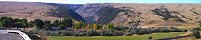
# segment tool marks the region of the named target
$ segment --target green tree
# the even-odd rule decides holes
[[[16,29],[20,28],[25,27],[25,23],[21,22],[15,22],[15,26],[18,28]]]
[[[64,25],[60,27],[62,28],[67,28],[65,27],[71,28],[73,24],[73,20],[68,18],[65,18],[62,20],[60,26],[61,24]]]
[[[5,20],[10,20],[14,18],[10,17],[5,16],[0,18],[0,22],[3,22]]]
[[[11,20],[7,19],[3,21],[3,27],[9,28],[13,27],[13,22]]]
[[[74,25],[73,28],[79,29],[83,27],[84,25],[84,23],[77,21],[72,24]]]
[[[2,17],[0,18],[1,26],[8,28],[13,27],[13,20],[12,22],[13,18],[11,17],[4,16],[6,17]]]
[[[197,22],[199,23],[199,27],[201,27],[201,22]]]
[[[98,25],[97,23],[97,29],[101,29],[103,26],[102,25]]]
[[[56,20],[52,23],[52,26],[59,27],[57,26],[61,23],[60,22],[58,19]]]
[[[26,22],[25,25],[25,27],[34,27],[34,23],[28,22]]]
[[[107,24],[107,26],[110,30],[111,29],[113,28],[113,24]]]
[[[25,18],[22,19],[18,18],[12,19],[14,18],[10,17],[4,16],[6,17],[1,17],[0,19],[1,25],[0,23],[1,26],[11,28],[9,27],[19,28],[26,27],[27,21],[27,19]]]
[[[0,24],[0,28],[3,27],[3,23],[1,21]]]
[[[28,22],[26,18],[24,18],[23,17],[22,22]]]
[[[43,27],[45,23],[40,19],[36,19],[33,21],[37,28],[45,28]]]
[[[26,27],[27,19],[25,18],[22,19],[16,18],[12,20],[14,24],[12,25],[17,28],[22,28]]]
[[[49,20],[45,20],[44,23],[45,23],[44,28],[47,28],[51,26],[51,21]]]
[[[22,19],[16,18],[12,20],[14,21],[12,22],[27,22],[27,19],[25,18]]]

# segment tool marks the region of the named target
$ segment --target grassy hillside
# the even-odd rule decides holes
[[[45,3],[33,2],[35,3],[29,2],[9,2],[1,1],[0,4],[1,5],[0,8],[0,16],[7,16],[17,18],[27,18],[29,20],[39,19],[46,20],[54,20],[62,18],[70,18],[80,20],[84,20],[82,17],[68,7],[68,5],[66,5],[66,6],[62,4],[49,3]]]

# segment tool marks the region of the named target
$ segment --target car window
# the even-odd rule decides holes
[[[3,40],[24,40],[23,37],[16,33],[0,33],[0,39]]]

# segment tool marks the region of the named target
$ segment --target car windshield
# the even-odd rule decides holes
[[[3,40],[24,40],[23,37],[16,33],[0,33],[0,39]]]

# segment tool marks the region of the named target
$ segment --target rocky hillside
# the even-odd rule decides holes
[[[77,10],[76,12],[82,16],[87,22],[94,23],[104,24],[107,23],[111,23],[115,25],[118,25],[127,26],[131,24],[133,25],[137,25],[145,27],[163,26],[186,26],[195,27],[198,25],[195,23],[201,21],[201,4],[131,4],[133,3],[129,4],[112,3],[105,3],[103,4],[87,4]]]
[[[0,2],[0,16],[10,16],[16,18],[27,18],[29,20],[39,19],[48,20],[53,20],[61,18],[71,18],[79,20],[84,20],[81,16],[69,8],[70,7],[65,6],[62,4],[46,3],[41,3],[37,2],[33,3],[27,2]]]

